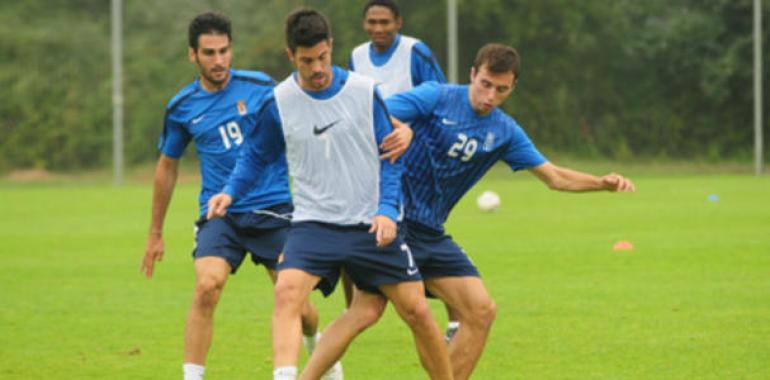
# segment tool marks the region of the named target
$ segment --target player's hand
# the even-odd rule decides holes
[[[227,208],[232,204],[232,197],[225,193],[218,193],[210,198],[208,202],[208,209],[206,217],[208,221],[209,220],[216,217],[221,217],[225,216],[227,212]]]
[[[600,178],[601,179],[604,189],[614,192],[635,192],[635,186],[631,180],[620,175],[616,173],[611,173]]]
[[[372,224],[369,233],[376,233],[376,239],[377,247],[383,247],[391,243],[395,239],[397,231],[397,227],[395,222],[387,216],[380,215],[376,215],[372,220]]]
[[[146,245],[145,252],[140,269],[140,272],[144,274],[148,279],[153,277],[154,270],[155,261],[162,261],[164,250],[164,242],[160,233],[151,232],[148,238]]]
[[[390,164],[394,163],[399,157],[405,153],[411,142],[413,137],[413,131],[409,126],[396,119],[391,116],[391,120],[394,128],[392,132],[385,137],[379,147],[384,152],[380,157],[381,160],[390,159]]]

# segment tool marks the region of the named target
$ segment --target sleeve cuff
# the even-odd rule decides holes
[[[385,216],[396,222],[398,221],[399,212],[397,208],[391,205],[384,204],[380,206],[376,214],[380,215]]]
[[[235,191],[234,187],[230,185],[226,185],[222,190],[222,193],[224,193],[230,196],[233,200],[234,201],[236,197],[235,195]]]

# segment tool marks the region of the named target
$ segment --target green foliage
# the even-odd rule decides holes
[[[515,45],[523,57],[523,68],[516,92],[504,106],[522,124],[542,150],[595,157],[626,159],[640,156],[701,159],[750,158],[753,144],[752,0],[667,0],[514,1],[492,0],[481,2],[461,0],[459,4],[459,78],[465,83],[476,50],[485,43],[494,41]],[[106,0],[0,2],[0,86],[7,90],[0,92],[0,172],[15,168],[70,169],[107,167],[111,159],[112,132],[110,38],[110,4]],[[321,9],[331,20],[335,39],[334,63],[346,66],[350,49],[367,39],[361,28],[361,2],[346,0],[221,0],[172,0],[160,2],[124,1],[124,76],[126,157],[131,165],[155,160],[165,103],[197,74],[186,58],[186,30],[188,21],[199,12],[213,8],[232,16],[234,27],[234,67],[266,71],[280,81],[292,70],[284,54],[283,21],[287,13],[303,4]],[[424,39],[446,69],[446,7],[434,1],[417,0],[401,3],[405,22],[403,32]],[[764,0],[764,21],[770,20],[770,0]],[[764,77],[770,77],[770,63],[766,55]],[[770,40],[766,21],[763,41]],[[770,96],[765,96],[765,108],[770,107]]]

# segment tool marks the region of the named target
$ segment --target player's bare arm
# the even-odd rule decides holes
[[[164,251],[164,242],[162,236],[163,225],[166,214],[176,182],[178,174],[178,160],[169,157],[162,154],[158,160],[155,171],[151,221],[144,256],[139,270],[148,278],[153,277],[155,261],[162,261]]]
[[[217,217],[221,217],[225,216],[227,212],[227,208],[231,205],[233,200],[231,196],[225,193],[218,193],[210,198],[208,202],[208,208],[206,218],[211,219]]]
[[[384,247],[391,243],[396,238],[397,227],[395,222],[387,216],[381,215],[375,215],[372,220],[372,224],[369,233],[376,233],[376,241],[378,247]]]
[[[390,118],[393,125],[393,131],[385,137],[380,145],[380,147],[385,153],[380,156],[380,160],[390,159],[390,163],[394,163],[398,158],[405,153],[411,143],[413,136],[413,131],[409,126],[393,117]]]
[[[635,186],[631,180],[615,173],[600,177],[570,169],[557,166],[549,162],[547,162],[528,170],[546,184],[549,188],[554,190],[574,192],[595,191],[605,190],[615,192],[631,192],[635,191]]]

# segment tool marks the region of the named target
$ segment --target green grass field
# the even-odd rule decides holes
[[[770,179],[745,175],[646,173],[640,170],[634,177],[638,190],[635,194],[567,194],[548,191],[527,174],[509,175],[506,169],[496,168],[458,206],[447,228],[477,263],[500,311],[474,379],[770,379]],[[85,185],[61,181],[51,184],[1,184],[0,199],[0,379],[180,379],[184,321],[192,294],[193,274],[191,262],[192,222],[196,215],[197,184],[192,183],[179,186],[166,223],[166,257],[150,282],[138,274],[148,224],[151,189],[150,183],[133,184],[118,188],[93,181]],[[215,340],[207,366],[207,379],[263,379],[271,377],[270,335],[271,287],[263,269],[247,265],[228,283],[217,313]],[[360,336],[343,360],[347,379],[424,379],[408,332],[391,308],[380,323]],[[478,211],[473,200],[484,189],[496,190],[503,199],[502,209],[489,215]],[[343,301],[337,293],[329,299],[313,296],[325,324],[342,310]],[[633,251],[613,252],[612,244],[627,239],[636,245]],[[443,326],[445,317],[440,306],[434,303],[434,312]],[[719,202],[707,201],[708,194],[719,194]]]

